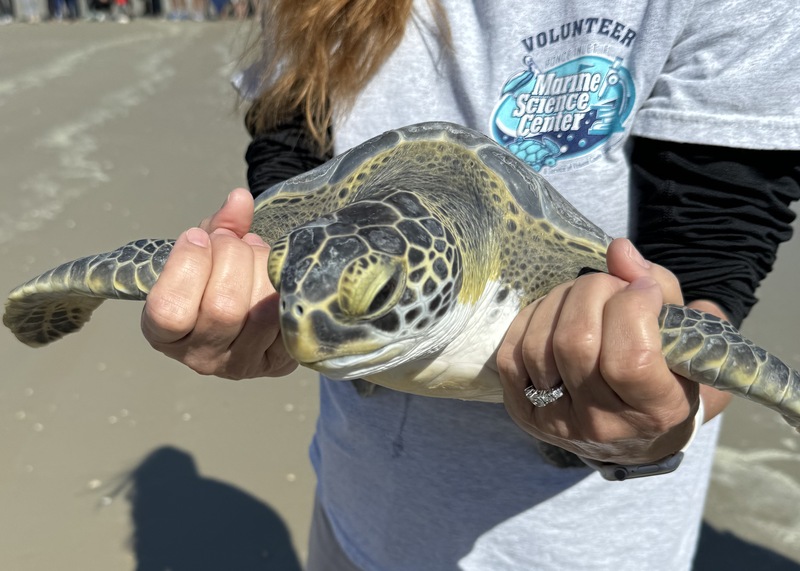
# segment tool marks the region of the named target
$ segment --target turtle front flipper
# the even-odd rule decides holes
[[[794,427],[800,429],[800,373],[746,338],[731,324],[713,315],[682,306],[664,305],[659,318],[663,350],[668,366],[673,372],[693,381],[733,393],[777,411]]]
[[[16,288],[10,293],[5,306],[3,322],[21,342],[34,347],[45,345],[79,329],[89,320],[92,312],[106,299],[144,300],[161,272],[174,244],[174,240],[152,239],[142,239],[128,244],[112,252],[86,257],[60,265]]]

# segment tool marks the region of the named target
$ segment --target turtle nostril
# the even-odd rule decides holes
[[[306,311],[306,308],[303,299],[295,295],[290,294],[282,297],[280,300],[280,312],[282,316],[296,320],[302,318]]]

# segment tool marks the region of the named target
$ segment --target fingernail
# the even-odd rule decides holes
[[[207,247],[209,243],[209,238],[207,233],[199,228],[190,228],[186,233],[186,237],[189,242],[198,246],[203,247]]]
[[[652,278],[648,276],[644,276],[636,279],[627,286],[627,289],[640,290],[648,289],[658,285],[656,281]]]
[[[234,191],[231,191],[226,197],[225,201],[223,203],[222,207],[223,207],[229,202],[230,202],[232,195]]]
[[[627,252],[629,259],[641,267],[647,269],[651,268],[651,264],[646,260],[643,257],[635,247],[631,244],[629,244],[628,252]]]
[[[268,247],[268,244],[257,234],[253,233],[249,233],[244,236],[244,241],[253,246],[262,247]]]

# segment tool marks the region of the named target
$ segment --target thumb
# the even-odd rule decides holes
[[[248,191],[238,187],[230,193],[225,202],[215,214],[201,222],[200,227],[209,233],[222,229],[227,230],[241,238],[249,231],[252,221],[254,209],[254,200]]]
[[[643,278],[649,278],[655,280],[661,288],[665,303],[674,303],[679,304],[683,303],[680,285],[674,274],[663,267],[647,261],[628,239],[621,238],[613,241],[609,246],[607,253],[607,262],[609,273],[627,282],[632,283]]]

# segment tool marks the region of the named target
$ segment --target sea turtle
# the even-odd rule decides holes
[[[513,155],[482,134],[448,123],[425,123],[387,132],[346,152],[318,168],[273,187],[256,202],[253,228],[272,248],[267,271],[280,296],[280,320],[285,346],[298,362],[335,379],[363,378],[391,388],[423,395],[500,402],[503,396],[492,358],[510,322],[522,307],[587,269],[604,271],[608,236],[578,212],[541,177]],[[4,322],[21,341],[33,346],[44,345],[80,328],[105,298],[144,299],[158,277],[174,242],[145,238],[112,252],[70,262],[47,272],[12,291],[7,302]],[[672,371],[687,378],[733,392],[779,411],[795,426],[800,423],[800,374],[742,337],[734,327],[713,316],[678,306],[664,306],[660,319],[665,359]]]

